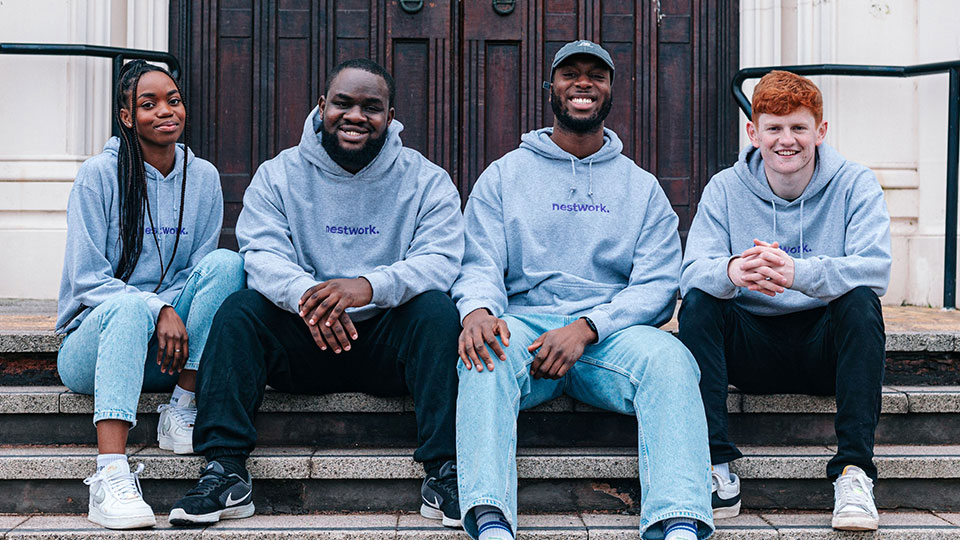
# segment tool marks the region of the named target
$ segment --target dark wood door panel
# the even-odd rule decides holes
[[[236,246],[232,234],[244,192],[258,164],[299,141],[303,120],[322,92],[330,68],[347,58],[368,57],[385,65],[397,81],[396,116],[405,126],[403,140],[449,171],[464,200],[481,172],[489,163],[517,147],[522,133],[554,122],[543,80],[549,79],[552,57],[565,42],[586,38],[600,43],[610,52],[617,67],[609,125],[624,142],[624,153],[657,176],[680,218],[681,234],[688,228],[703,186],[710,176],[736,159],[736,109],[726,90],[737,65],[738,6],[736,0],[516,0],[512,13],[496,13],[493,0],[425,0],[419,12],[406,13],[398,0],[171,0],[171,50],[184,62],[193,148],[220,168],[225,195],[225,226],[222,245]]]

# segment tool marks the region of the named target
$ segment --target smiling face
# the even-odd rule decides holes
[[[551,89],[550,101],[558,127],[578,134],[594,132],[602,128],[603,122],[609,113],[612,104],[610,70],[600,59],[592,55],[578,54],[570,57],[554,71]]]
[[[382,77],[359,68],[346,68],[339,72],[330,84],[327,94],[319,99],[319,112],[322,118],[321,143],[332,159],[349,172],[356,173],[374,159],[385,143],[387,129],[394,117],[394,109],[390,106],[388,85]]]
[[[150,71],[142,74],[131,98],[136,102],[136,128],[141,145],[164,147],[174,145],[184,130],[185,109],[177,86],[169,76],[159,71]],[[121,120],[127,128],[133,127],[133,122],[129,106],[120,111]]]
[[[780,115],[765,113],[759,115],[756,124],[748,121],[747,132],[754,147],[760,150],[767,176],[772,188],[777,192],[777,183],[796,187],[801,184],[800,193],[811,178],[815,167],[816,148],[824,141],[828,123],[822,120],[818,125],[814,115],[806,108],[801,107],[788,114]]]

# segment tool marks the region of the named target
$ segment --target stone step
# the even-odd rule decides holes
[[[467,539],[466,534],[459,530],[444,528],[413,513],[339,513],[319,515],[273,516],[257,515],[247,519],[225,521],[212,526],[197,528],[170,528],[164,515],[158,515],[158,527],[136,531],[107,531],[79,516],[59,515],[30,516],[22,515],[0,516],[0,538],[22,540],[76,540],[116,538],[199,540],[221,538],[236,540],[312,539],[333,540],[416,540]],[[960,514],[912,512],[880,512],[880,530],[876,533],[845,533],[830,529],[830,513],[750,513],[717,522],[716,540],[861,539],[882,538],[886,540],[960,539]],[[592,513],[552,514],[520,514],[517,540],[634,540],[638,538],[639,516]]]
[[[356,393],[307,396],[268,391],[257,419],[258,434],[262,445],[382,446],[391,447],[416,445],[412,399],[408,398],[383,398]],[[748,395],[732,389],[728,399],[731,438],[743,444],[790,445],[835,444],[834,426],[835,401],[833,397],[794,395]],[[70,392],[63,386],[0,387],[0,433],[5,444],[94,444],[97,436],[91,422],[93,397]],[[889,385],[883,389],[882,414],[876,437],[879,444],[949,444],[960,439],[960,386],[901,387]],[[599,410],[564,396],[521,413],[518,436],[521,447],[542,447],[591,445],[635,447],[636,443],[635,418]],[[138,425],[130,432],[130,443],[149,444],[155,440],[157,406],[169,400],[169,394],[145,393],[138,404]]]
[[[290,447],[258,447],[247,464],[255,480],[255,501],[263,513],[294,513],[347,510],[351,511],[416,510],[419,506],[418,487],[423,475],[422,467],[412,460],[412,449],[333,449]],[[524,511],[624,510],[639,507],[640,494],[636,448],[526,449],[518,451],[518,476],[520,480],[520,507]],[[96,447],[31,447],[0,447],[0,491],[10,496],[0,498],[0,513],[61,512],[82,513],[87,489],[80,481],[94,471]],[[836,449],[826,446],[799,447],[740,447],[746,456],[731,465],[731,470],[741,476],[745,508],[830,509],[833,503],[831,484],[824,477],[826,464]],[[877,446],[875,460],[881,477],[876,487],[877,506],[884,508],[913,508],[943,511],[960,510],[960,446]],[[178,456],[154,447],[129,447],[130,462],[144,464],[143,485],[146,496],[165,509],[194,484],[204,460],[198,456]]]

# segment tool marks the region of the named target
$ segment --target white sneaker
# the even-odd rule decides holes
[[[861,469],[855,466],[847,466],[834,483],[835,491],[835,504],[831,526],[835,529],[855,531],[874,530],[878,528],[879,519],[873,496],[873,482]]]
[[[715,470],[711,470],[712,484],[712,500],[713,516],[715,520],[731,518],[739,515],[741,506],[740,487],[740,480],[738,476],[731,473],[724,479],[724,475]]]
[[[195,399],[188,395],[182,395],[176,404],[164,404],[157,407],[160,415],[157,431],[159,447],[165,450],[171,450],[177,454],[193,454],[192,436],[197,412]]]
[[[110,529],[131,529],[155,526],[156,521],[152,508],[143,500],[138,476],[145,466],[141,463],[132,474],[128,462],[123,458],[111,463],[99,472],[83,481],[90,487],[88,520]]]

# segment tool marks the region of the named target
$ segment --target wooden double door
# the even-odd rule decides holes
[[[236,247],[233,228],[242,205],[242,195],[258,165],[299,141],[304,120],[324,88],[327,73],[340,61],[357,57],[370,57],[385,66],[396,79],[396,117],[404,123],[403,142],[447,169],[465,201],[474,182],[489,163],[517,146],[522,133],[554,122],[543,81],[549,78],[552,56],[566,42],[584,38],[600,43],[611,53],[616,66],[612,109],[606,123],[624,142],[624,153],[657,176],[680,218],[681,234],[688,230],[702,187],[712,174],[736,160],[736,110],[728,90],[738,57],[738,5],[732,0],[171,0],[170,50],[183,61],[191,128],[191,144],[199,155],[213,162],[221,172],[225,202],[223,245]]]

